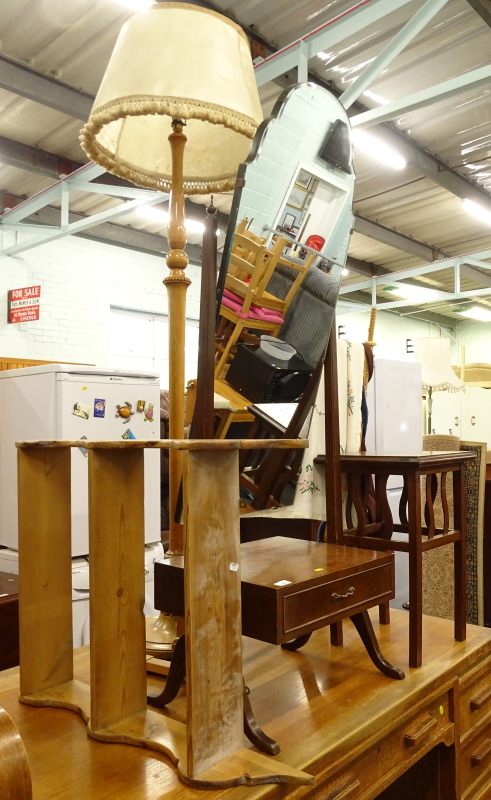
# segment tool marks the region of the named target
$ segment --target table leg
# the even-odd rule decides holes
[[[184,634],[177,640],[170,665],[165,687],[160,695],[151,695],[147,696],[147,703],[153,707],[159,708],[163,708],[176,697],[185,679],[186,668],[185,661],[185,636]]]
[[[157,708],[164,708],[174,700],[184,682],[186,674],[185,653],[185,635],[181,635],[175,647],[165,687],[160,695],[151,695],[147,697],[148,704]],[[260,750],[270,755],[277,755],[280,751],[279,743],[267,736],[259,726],[254,715],[249,697],[250,691],[244,684],[243,705],[243,720],[244,732],[248,739]],[[298,637],[297,642],[303,637]],[[310,633],[306,638],[310,638]]]
[[[466,521],[464,513],[465,504],[463,470],[462,465],[453,475],[454,517],[454,529],[460,529],[460,539],[454,543],[454,633],[456,641],[464,641],[466,637]]]
[[[350,617],[365,647],[370,658],[374,664],[381,672],[389,677],[400,680],[405,678],[404,672],[391,664],[382,656],[367,610],[356,614]]]
[[[334,623],[330,626],[330,640],[331,646],[343,646],[343,627],[342,622]]]
[[[422,663],[422,541],[421,518],[421,496],[420,475],[419,471],[408,476],[407,482],[408,502],[409,567],[409,666],[414,667],[420,667]]]
[[[293,652],[306,644],[309,640],[311,636],[311,633],[308,633],[293,640],[289,642],[283,643],[281,646],[282,649]]]
[[[250,691],[244,682],[243,707],[243,714],[244,732],[249,741],[260,750],[270,755],[277,755],[280,751],[280,746],[276,741],[267,736],[259,726],[255,718],[249,698]]]

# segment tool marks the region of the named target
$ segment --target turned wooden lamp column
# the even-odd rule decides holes
[[[167,235],[171,249],[166,258],[166,262],[171,272],[163,281],[168,293],[169,337],[169,439],[184,439],[184,394],[185,376],[184,371],[186,304],[186,291],[191,282],[184,272],[189,260],[184,250],[186,243],[185,208],[183,189],[183,160],[186,138],[182,131],[183,123],[179,120],[172,120],[173,133],[169,137],[172,156],[172,184],[170,200],[170,213]],[[181,555],[183,551],[183,535],[182,524],[174,517],[177,503],[182,472],[182,453],[178,450],[169,452],[169,504],[170,512],[169,555]]]
[[[138,185],[171,194],[168,236],[171,249],[166,258],[170,273],[164,280],[168,295],[170,349],[169,354],[170,436],[181,440],[184,430],[184,343],[186,290],[190,282],[184,272],[188,260],[184,252],[186,240],[184,195],[215,194],[233,189],[239,164],[247,158],[253,137],[262,117],[248,40],[240,27],[213,11],[186,3],[158,2],[148,10],[134,15],[125,24],[116,43],[88,121],[81,132],[81,144],[88,156],[111,172]],[[180,478],[180,453],[172,453],[170,467],[170,551],[174,554],[182,553],[182,535],[174,517]]]

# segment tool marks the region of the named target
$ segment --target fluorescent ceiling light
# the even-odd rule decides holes
[[[411,285],[404,285],[406,286],[389,287],[384,287],[384,291],[408,299],[423,303],[428,302],[432,302],[440,299],[440,293],[434,290]]]
[[[167,226],[169,221],[169,213],[151,206],[147,207],[143,206],[136,210],[136,213],[143,218],[154,223],[159,223],[163,226]],[[204,234],[204,224],[198,221],[185,219],[185,224],[188,234]]]
[[[352,132],[354,146],[377,161],[388,167],[399,170],[405,169],[406,163],[405,159],[392,148],[375,136],[355,128]]]
[[[454,309],[454,313],[457,313],[463,316],[478,320],[484,322],[491,322],[491,310],[484,309],[478,306],[473,306],[466,309]]]
[[[471,214],[482,221],[488,225],[491,225],[491,213],[482,206],[467,198],[462,200],[462,206],[465,211]]]
[[[390,101],[384,97],[372,91],[367,89],[362,94],[380,105],[384,105],[389,103]]]

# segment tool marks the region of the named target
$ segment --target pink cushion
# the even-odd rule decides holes
[[[241,312],[243,300],[228,289],[224,289],[222,300],[222,304],[237,314],[237,316],[243,319],[253,319],[270,322],[273,324],[282,324],[284,321],[283,317],[275,310],[265,308],[252,304],[251,305],[248,313]]]

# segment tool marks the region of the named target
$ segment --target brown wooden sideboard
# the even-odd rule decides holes
[[[164,756],[143,748],[120,744],[106,744],[89,739],[84,721],[69,710],[29,707],[18,702],[18,669],[13,669],[0,674],[0,704],[12,716],[22,735],[29,756],[35,800],[159,800],[375,800],[437,800],[484,800],[491,795],[491,630],[469,626],[466,642],[453,642],[453,622],[427,617],[424,626],[425,665],[417,670],[407,666],[408,614],[394,609],[391,624],[380,627],[374,614],[374,626],[385,656],[405,669],[407,678],[398,682],[385,677],[371,664],[353,627],[346,624],[344,646],[330,648],[328,630],[317,630],[301,652],[291,653],[265,643],[245,638],[243,657],[244,674],[258,722],[282,747],[278,759],[315,775],[315,785],[300,787],[269,785],[215,791],[191,789],[182,784]],[[89,680],[89,647],[77,651],[75,669],[78,679]],[[184,719],[185,687],[168,710],[175,719]],[[149,676],[149,690],[160,690],[164,682],[156,676]]]

